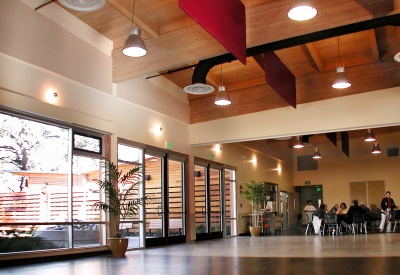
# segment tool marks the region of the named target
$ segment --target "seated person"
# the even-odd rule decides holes
[[[315,234],[320,234],[320,230],[321,226],[322,223],[326,212],[325,208],[326,208],[325,204],[321,204],[317,211],[314,214],[313,224],[314,228]]]
[[[381,219],[381,209],[375,204],[371,204],[370,211],[371,215],[370,220],[372,221],[376,221]]]
[[[370,221],[371,215],[370,209],[366,206],[365,205],[363,201],[360,201],[359,204],[360,207],[365,210],[365,217],[366,221]]]
[[[340,205],[340,206],[337,212],[338,215],[342,215],[347,214],[347,206],[343,201]]]
[[[312,201],[308,199],[307,204],[304,209],[304,212],[306,212],[307,221],[306,219],[307,224],[312,222],[312,216],[316,210],[316,208],[312,205]]]
[[[339,204],[335,204],[334,207],[331,208],[330,213],[337,213],[339,209]]]
[[[360,213],[364,214],[366,213],[364,209],[359,206],[358,201],[359,200],[353,200],[352,206],[349,209],[344,219],[341,223],[345,228],[349,228],[352,225],[353,221],[353,217],[354,213]]]

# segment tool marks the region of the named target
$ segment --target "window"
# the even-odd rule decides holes
[[[105,215],[92,207],[94,202],[99,200],[101,195],[98,187],[91,179],[101,178],[101,165],[105,157],[102,153],[103,141],[107,137],[97,133],[88,134],[81,134],[66,126],[51,124],[0,112],[0,242],[7,242],[12,245],[5,246],[0,243],[0,253],[17,252],[31,250],[38,250],[105,245]]]

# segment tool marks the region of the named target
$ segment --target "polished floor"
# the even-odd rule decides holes
[[[49,274],[66,275],[74,275],[89,274],[104,275],[108,274],[119,275],[144,274],[148,275],[213,274],[250,274],[319,274],[323,275],[336,274],[400,274],[400,233],[382,234],[328,236],[308,235],[285,235],[285,231],[281,235],[261,237],[238,237],[155,248],[145,250],[129,251],[124,258],[115,258],[110,255],[83,258],[72,260],[61,260],[53,262],[24,265],[13,267],[0,268],[0,275],[45,275]]]

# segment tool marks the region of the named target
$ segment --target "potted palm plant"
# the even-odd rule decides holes
[[[252,206],[252,212],[251,219],[250,232],[252,236],[259,236],[261,232],[260,220],[261,210],[262,205],[268,201],[270,192],[268,187],[265,183],[261,182],[256,182],[252,180],[246,184],[247,190],[242,193],[247,200],[249,200]]]
[[[104,165],[104,175],[103,179],[93,179],[105,193],[106,201],[99,201],[94,204],[95,209],[100,209],[112,216],[114,222],[116,233],[114,238],[108,238],[108,243],[113,255],[119,256],[124,255],[127,249],[129,238],[122,238],[122,229],[123,221],[139,213],[139,207],[146,202],[146,197],[138,198],[138,187],[142,182],[141,167],[136,167],[128,170],[127,172],[119,171],[116,165],[112,162],[106,161]]]

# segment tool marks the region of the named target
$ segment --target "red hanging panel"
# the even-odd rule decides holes
[[[246,64],[246,26],[245,7],[241,1],[235,0],[179,0],[179,7],[191,17],[226,48],[239,60],[244,64]]]
[[[265,75],[266,82],[270,85],[272,89],[294,108],[296,108],[296,81],[295,77],[291,72],[279,58],[274,52],[266,52],[265,55],[264,65]]]

